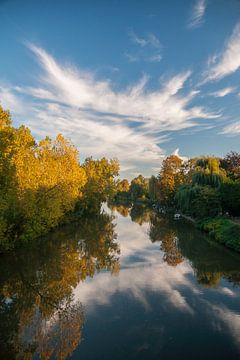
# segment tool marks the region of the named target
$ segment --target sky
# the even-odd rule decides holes
[[[53,138],[60,132],[78,146],[81,161],[90,156],[94,158],[118,158],[121,165],[121,177],[131,178],[141,173],[146,176],[157,174],[164,158],[173,153],[188,157],[203,155],[223,156],[230,151],[240,151],[240,0],[234,0],[110,0],[70,0],[66,1],[0,0],[0,104],[11,112],[14,126],[23,124],[29,127],[38,141],[47,135]]]

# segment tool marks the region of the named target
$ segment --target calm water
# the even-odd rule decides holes
[[[211,242],[204,235],[182,220],[174,222],[171,218],[158,217],[148,209],[134,208],[129,212],[125,207],[120,207],[95,218],[87,219],[76,224],[65,227],[53,233],[39,242],[31,249],[26,249],[1,258],[0,267],[0,359],[8,359],[110,359],[240,359],[240,256]]]

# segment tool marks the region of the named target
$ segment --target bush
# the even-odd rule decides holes
[[[228,219],[222,218],[213,218],[215,219],[210,219],[204,220],[199,223],[200,228],[209,233],[215,240],[216,241],[226,246],[239,252],[240,252],[240,225],[235,223]]]

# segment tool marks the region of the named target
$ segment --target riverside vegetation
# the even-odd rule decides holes
[[[240,251],[240,222],[238,218],[240,215],[240,154],[235,152],[231,152],[223,158],[213,157],[204,157],[194,158],[184,161],[179,157],[175,155],[171,155],[164,160],[158,176],[153,176],[149,179],[145,179],[141,174],[130,182],[125,179],[120,182],[118,188],[118,192],[115,197],[115,203],[147,202],[154,203],[164,211],[171,209],[179,211],[195,220],[198,227],[207,232],[218,242],[237,251]]]

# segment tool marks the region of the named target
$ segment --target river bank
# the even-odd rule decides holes
[[[190,222],[196,227],[201,230],[209,234],[212,239],[217,242],[237,252],[240,252],[240,226],[239,222],[232,219],[226,217],[220,216],[214,218],[200,219],[202,220],[194,219],[193,217],[181,213],[181,217]],[[163,212],[156,209],[155,210],[161,213]]]

